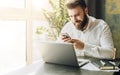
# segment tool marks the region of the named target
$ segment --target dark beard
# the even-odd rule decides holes
[[[84,13],[84,18],[82,22],[81,23],[80,30],[83,31],[85,26],[86,26],[86,25],[88,21],[87,15],[85,14]]]

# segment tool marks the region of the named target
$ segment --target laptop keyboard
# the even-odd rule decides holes
[[[77,59],[78,61],[78,63],[86,62],[90,62],[90,60],[84,59]]]
[[[79,66],[82,66],[90,62],[90,60],[84,59],[78,59],[78,62]]]

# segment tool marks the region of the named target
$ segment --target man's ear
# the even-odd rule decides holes
[[[88,14],[88,7],[85,8],[85,13]]]

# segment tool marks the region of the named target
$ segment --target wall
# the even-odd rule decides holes
[[[105,19],[106,21],[109,25],[113,34],[113,38],[115,47],[117,50],[117,57],[120,57],[120,28],[119,30],[120,26],[120,0],[106,0],[105,11],[106,9],[105,14]]]

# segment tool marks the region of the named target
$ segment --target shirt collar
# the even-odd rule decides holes
[[[88,15],[88,24],[87,28],[82,32],[86,32],[89,28],[90,30],[90,28],[93,24],[93,22],[95,19],[95,18]]]

